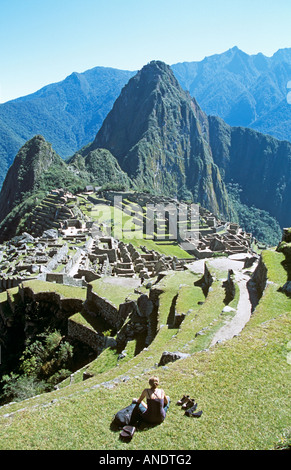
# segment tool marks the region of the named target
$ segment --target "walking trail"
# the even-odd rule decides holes
[[[245,253],[234,255],[232,255],[227,258],[223,257],[224,258],[207,259],[207,264],[218,272],[221,271],[225,273],[230,269],[232,269],[234,274],[234,280],[238,285],[240,293],[238,304],[236,309],[236,313],[233,318],[225,323],[217,332],[214,336],[210,345],[212,346],[219,342],[228,340],[239,334],[251,317],[252,307],[247,286],[247,283],[250,278],[250,273],[252,273],[256,267],[257,263],[254,263],[251,268],[244,269],[244,261],[249,255]],[[204,273],[205,260],[198,260],[189,265],[190,270],[197,273]]]

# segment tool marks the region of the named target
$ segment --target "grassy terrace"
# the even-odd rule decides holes
[[[134,294],[134,290],[135,286],[130,281],[128,284],[128,279],[123,279],[107,277],[101,277],[101,278],[91,282],[92,287],[92,291],[99,295],[99,296],[107,299],[113,305],[118,308],[120,304],[124,302],[127,297],[136,298],[136,294]]]
[[[86,288],[71,286],[59,284],[56,283],[37,280],[31,280],[22,282],[23,288],[28,288],[32,290],[34,294],[46,292],[55,292],[61,296],[61,297],[68,298],[85,300],[86,298],[87,292]]]
[[[153,343],[139,354],[134,357],[134,341],[127,345],[128,356],[118,362],[111,350],[106,350],[89,366],[94,368],[95,377],[84,382],[79,382],[60,390],[19,403],[0,408],[0,449],[101,449],[134,450],[167,449],[171,450],[206,449],[271,449],[284,440],[284,435],[290,431],[290,387],[291,371],[287,359],[291,328],[290,313],[290,299],[277,290],[287,280],[287,274],[282,265],[282,255],[275,252],[263,252],[263,257],[268,269],[268,284],[263,296],[249,322],[239,336],[208,349],[211,339],[221,320],[221,312],[225,293],[219,280],[215,281],[205,300],[200,288],[192,286],[197,276],[187,271],[163,278],[158,285],[161,289],[159,316],[159,330]],[[110,426],[113,414],[139,395],[153,373],[158,373],[163,387],[172,400],[167,417],[162,425],[155,427],[140,427],[129,444],[119,440],[119,433],[112,430]],[[188,418],[175,403],[186,391],[196,399],[204,414],[198,419]],[[192,356],[157,369],[156,364],[164,350],[189,352]],[[171,302],[177,293],[176,310],[187,315],[179,329],[168,328],[167,323]],[[110,388],[100,385],[126,375],[126,381],[115,381]],[[13,415],[4,417],[14,411]]]
[[[106,333],[110,334],[110,329],[109,331],[108,326],[100,317],[93,317],[87,313],[83,311],[75,314],[70,317],[70,321],[72,321],[92,330],[95,331]]]
[[[131,243],[136,249],[142,253],[140,246],[145,246],[149,250],[153,250],[161,254],[168,256],[175,256],[181,259],[189,259],[193,258],[192,256],[180,247],[176,241],[172,240],[166,241],[168,240],[162,240],[162,241],[143,238],[144,239],[132,238],[123,238],[124,243]]]

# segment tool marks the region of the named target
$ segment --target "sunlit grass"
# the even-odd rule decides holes
[[[79,287],[60,284],[45,281],[37,280],[29,280],[22,283],[23,288],[28,288],[32,290],[34,294],[42,293],[47,292],[57,292],[60,296],[68,298],[78,298],[85,301],[87,295],[87,291],[85,288]]]

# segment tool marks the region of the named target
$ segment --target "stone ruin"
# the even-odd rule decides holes
[[[242,230],[238,224],[220,220],[220,219],[208,210],[199,206],[199,224],[191,233],[191,229],[187,232],[187,236],[184,240],[179,239],[179,221],[177,231],[178,241],[185,242],[189,248],[187,251],[195,258],[200,259],[216,256],[220,253],[230,255],[240,253],[252,252],[251,245],[255,240],[251,234]],[[117,204],[126,214],[130,215],[135,213],[137,204],[142,209],[148,204],[158,207],[159,204],[164,204],[165,207],[171,205],[175,208],[179,207],[180,203],[176,200],[172,198],[152,195],[146,193],[109,191],[100,191],[99,196],[113,206],[115,197],[124,198],[130,203],[127,205]],[[145,230],[145,219],[146,215],[144,211],[142,215],[136,214],[134,221],[141,229]],[[165,226],[169,230],[169,221],[170,215],[165,211]],[[190,213],[188,213],[188,221],[190,224]],[[157,235],[156,239],[160,240],[163,238]],[[170,239],[166,237],[163,239]]]
[[[193,244],[192,251],[190,247],[192,242],[191,237],[186,240],[189,244],[189,251],[195,258],[200,259],[208,258],[222,254],[231,255],[239,253],[252,253],[252,244],[254,241],[252,234],[244,232],[238,224],[222,221],[221,221],[207,210],[200,207],[199,209],[200,221],[199,239],[198,243]]]
[[[96,224],[88,218],[77,217],[72,204],[68,206],[69,202],[75,202],[76,197],[62,190],[54,190],[46,197],[44,202],[34,210],[33,217],[29,218],[28,225],[30,232],[14,238],[0,247],[0,264],[1,270],[0,289],[6,289],[17,285],[25,279],[39,279],[74,285],[84,285],[104,275],[146,280],[168,270],[184,270],[187,264],[195,259],[207,258],[221,254],[251,253],[252,235],[244,232],[237,224],[221,221],[207,210],[199,207],[199,232],[190,233],[186,240],[189,254],[193,255],[193,259],[179,259],[174,256],[166,256],[141,245],[138,251],[132,243],[125,243],[112,237],[104,224],[98,225],[96,235]],[[127,197],[128,201],[143,207],[148,203],[156,204],[161,198],[141,193],[104,191],[99,195],[111,205],[116,195]],[[179,204],[174,199],[162,198],[163,203]],[[130,206],[125,208],[128,214],[132,214]]]
[[[187,240],[189,252],[193,257],[185,259],[163,255],[154,250],[150,250],[141,243],[138,250],[132,243],[126,243],[113,237],[105,224],[98,224],[74,209],[74,197],[59,189],[47,196],[46,203],[34,210],[34,222],[30,218],[28,226],[31,230],[11,239],[0,247],[0,290],[9,292],[11,288],[18,286],[24,302],[42,306],[43,300],[28,289],[24,291],[22,287],[26,280],[39,280],[53,283],[86,288],[87,298],[84,303],[70,298],[67,303],[56,295],[46,293],[45,308],[67,318],[69,336],[86,344],[98,354],[108,345],[122,347],[129,339],[142,332],[145,337],[145,344],[149,344],[155,334],[156,320],[155,309],[157,308],[159,292],[154,288],[149,289],[147,296],[141,293],[136,300],[126,299],[118,306],[113,305],[109,300],[94,292],[92,288],[93,282],[104,277],[111,279],[114,287],[114,282],[135,283],[137,291],[139,286],[153,283],[167,272],[187,269],[187,264],[197,260],[221,254],[232,254],[240,252],[251,252],[252,237],[241,230],[238,225],[221,221],[205,209],[199,208],[200,223],[198,232],[191,234]],[[74,313],[81,310],[92,317],[97,315],[112,327],[119,329],[116,339],[84,325],[74,318]],[[143,206],[148,202],[157,203],[161,198],[129,193],[127,198]],[[104,195],[104,200],[110,203],[116,193],[108,192]],[[67,309],[71,302],[74,308],[70,314]],[[127,209],[129,216],[132,212],[129,205]],[[145,222],[140,218],[141,227]],[[8,321],[5,316],[4,323]]]
[[[69,201],[75,202],[77,197],[62,189],[55,189],[48,194],[41,203],[36,205],[31,215],[27,220],[26,225],[26,231],[35,237],[38,237],[42,236],[43,232],[50,229],[58,229],[63,223],[69,219],[74,218],[74,213],[68,205]]]
[[[34,238],[32,235],[25,233],[10,240],[0,252],[0,263],[1,269],[0,286],[2,290],[17,286],[25,280],[37,279],[71,285],[84,286],[88,283],[105,275],[120,277],[138,278],[143,281],[157,275],[162,271],[174,269],[179,270],[184,269],[186,263],[192,260],[180,260],[175,257],[166,256],[142,247],[141,253],[131,244],[126,244],[111,237],[104,236],[92,237],[90,228],[87,228],[85,224],[78,220],[69,223],[64,225],[70,229],[51,230],[43,232],[43,236]]]

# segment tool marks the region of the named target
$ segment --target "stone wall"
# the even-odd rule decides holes
[[[93,286],[89,283],[87,290],[87,299],[85,304],[85,308],[89,308],[89,313],[93,314],[93,315],[102,317],[110,326],[112,328],[118,329],[120,324],[122,324],[122,320],[121,322],[118,314],[119,306],[117,307],[111,303],[107,299],[100,296],[93,291]]]
[[[67,243],[57,250],[57,252],[49,262],[47,263],[46,268],[48,271],[52,271],[57,268],[60,263],[62,262],[63,258],[67,255],[68,251],[68,248]]]
[[[104,348],[106,343],[106,337],[103,335],[80,323],[79,323],[72,318],[68,318],[68,335],[70,338],[78,340],[82,343],[86,344],[96,352],[97,352],[99,355]]]
[[[267,282],[267,268],[263,261],[262,257],[260,257],[258,264],[249,282],[251,288],[255,290],[257,294],[257,301],[262,296],[266,286]]]
[[[42,331],[49,326],[66,332],[68,318],[72,315],[82,310],[84,300],[76,298],[70,298],[62,297],[59,293],[51,291],[35,292],[31,286],[20,284],[19,288],[19,292],[23,306],[22,312],[24,332],[27,338]]]
[[[117,335],[117,343],[119,348],[123,349],[127,342],[135,338],[139,335],[143,334],[144,338],[144,343],[145,345],[150,332],[151,318],[154,308],[154,303],[147,295],[143,294],[135,301],[126,302],[120,305],[118,315],[119,313],[119,319],[121,323],[121,327]]]
[[[81,287],[86,287],[89,281],[81,279],[71,277],[64,273],[48,273],[44,274],[44,279],[48,282],[54,282],[58,284],[68,285],[72,286]]]

